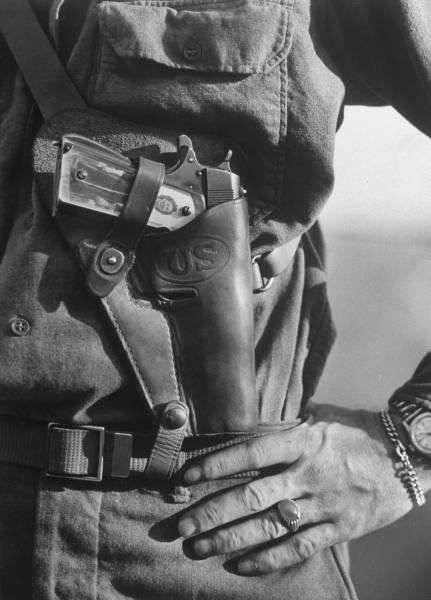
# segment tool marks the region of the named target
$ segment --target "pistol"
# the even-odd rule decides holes
[[[137,165],[132,159],[84,136],[70,134],[62,136],[59,146],[54,183],[53,215],[60,211],[91,211],[114,217],[119,217],[126,202],[137,172]],[[231,200],[239,198],[246,191],[241,188],[239,176],[231,171],[230,161],[233,151],[228,152],[223,162],[214,168],[200,164],[194,151],[192,142],[187,135],[180,135],[178,139],[177,159],[174,165],[165,171],[165,177],[158,194],[147,224],[148,227],[173,231],[182,227],[213,206]]]

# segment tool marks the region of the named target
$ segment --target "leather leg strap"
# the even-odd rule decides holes
[[[186,405],[182,403],[171,402],[165,406],[161,417],[157,434],[147,465],[145,473],[149,479],[170,479],[176,466],[181,448],[187,428],[188,420],[188,409]]]

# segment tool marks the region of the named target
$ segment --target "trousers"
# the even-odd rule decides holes
[[[266,576],[239,577],[232,568],[234,555],[197,560],[176,532],[176,522],[182,511],[206,496],[243,482],[233,479],[194,485],[189,489],[173,484],[148,484],[137,479],[93,484],[69,482],[47,478],[32,469],[0,464],[0,597],[10,600],[55,600],[59,599],[90,600],[150,600],[154,599],[179,600],[245,600],[249,599],[294,600],[354,600],[356,596],[348,572],[347,556],[343,545],[329,549],[296,567]]]

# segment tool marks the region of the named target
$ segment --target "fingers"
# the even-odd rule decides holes
[[[307,434],[308,426],[304,424],[294,429],[251,439],[247,441],[224,449],[201,458],[185,471],[183,478],[188,483],[195,483],[202,480],[214,480],[241,472],[264,468],[278,464],[293,464],[302,454]]]
[[[233,488],[198,505],[188,511],[179,521],[178,528],[180,535],[187,537],[219,527],[225,524],[263,511],[286,497],[298,497],[302,494],[289,479],[288,473],[284,472],[277,475],[252,481],[247,484]]]
[[[275,505],[269,509],[247,520],[216,531],[196,539],[193,544],[193,548],[196,555],[203,557],[220,554],[227,554],[253,546],[266,543],[291,533],[281,517]],[[318,511],[310,500],[305,499],[296,501],[301,512],[301,526],[315,522],[319,518]]]
[[[283,568],[287,568],[311,558],[315,554],[325,548],[333,545],[337,542],[334,525],[329,523],[322,523],[300,532],[284,540],[270,548],[252,554],[240,560],[238,564],[238,571],[244,575],[258,575],[274,572]]]

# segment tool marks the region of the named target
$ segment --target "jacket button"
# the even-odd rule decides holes
[[[198,43],[194,41],[189,41],[191,42],[186,43],[183,49],[183,55],[186,60],[190,62],[196,61],[200,59],[202,55],[202,48]]]
[[[25,318],[21,317],[16,317],[11,320],[9,324],[11,332],[16,336],[23,336],[27,335],[30,331],[30,324]]]
[[[166,429],[173,430],[178,429],[182,427],[186,424],[188,416],[186,410],[180,404],[175,404],[165,412],[162,418],[162,424]]]

